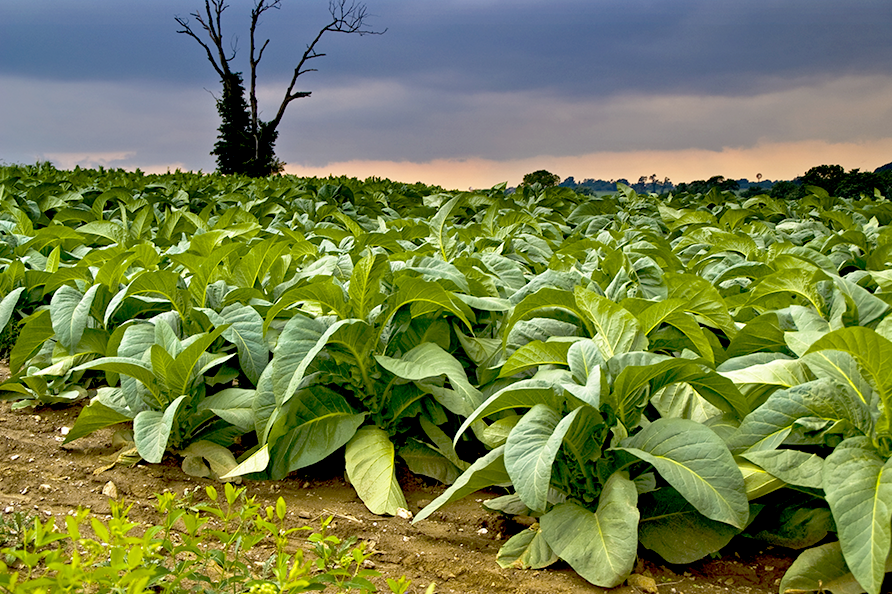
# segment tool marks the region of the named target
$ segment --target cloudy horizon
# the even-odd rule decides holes
[[[518,183],[524,173],[543,168],[564,177],[636,180],[652,174],[678,182],[710,177],[792,179],[812,166],[827,163],[869,171],[892,160],[892,4],[873,1],[759,0],[743,3],[726,0],[523,0],[445,0],[435,3],[404,0],[368,0],[371,28],[388,30],[383,36],[329,35],[322,40],[318,71],[301,76],[298,86],[314,94],[289,104],[275,149],[290,174],[373,176],[459,188]],[[0,160],[7,163],[49,160],[60,167],[91,166],[138,168],[150,172],[178,169],[214,170],[213,148],[219,124],[213,98],[220,83],[197,42],[176,32],[175,15],[185,16],[202,6],[200,1],[20,0],[0,9]],[[257,35],[272,39],[259,68],[259,101],[266,118],[276,110],[297,58],[328,15],[325,1],[284,2],[281,10],[265,14]],[[232,0],[223,20],[224,35],[231,43],[237,35],[239,68],[247,70],[247,14],[252,2]]]

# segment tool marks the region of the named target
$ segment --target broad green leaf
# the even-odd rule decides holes
[[[470,292],[468,281],[464,274],[452,264],[447,261],[441,260],[427,256],[422,256],[412,260],[407,264],[406,269],[420,273],[425,280],[435,280],[439,279],[447,281],[464,293]]]
[[[776,449],[789,438],[804,439],[806,430],[813,437],[805,443],[823,443],[820,432],[829,431],[847,436],[869,433],[872,423],[869,408],[834,381],[827,379],[819,379],[811,382],[775,392],[759,407],[744,419],[737,432],[729,441],[728,445],[732,452],[739,453]]]
[[[497,358],[501,352],[502,346],[502,341],[498,338],[486,338],[468,337],[459,330],[457,326],[453,326],[453,330],[468,358],[478,367],[485,367],[487,362],[491,362]]]
[[[784,333],[780,326],[778,315],[774,312],[768,312],[749,321],[737,334],[727,347],[726,355],[729,359],[757,352],[784,352],[787,347],[784,337]]]
[[[480,260],[486,269],[499,279],[502,284],[509,289],[509,294],[522,288],[527,284],[527,279],[524,274],[524,268],[517,262],[500,254],[492,253],[488,253],[480,256]]]
[[[868,291],[859,285],[844,277],[839,277],[833,276],[832,279],[836,284],[839,289],[851,298],[857,307],[858,321],[858,326],[866,326],[871,323],[880,318],[889,311],[890,307],[886,302]]]
[[[797,305],[794,305],[789,308],[791,318],[797,330],[801,332],[813,332],[823,335],[831,331],[830,323],[822,317],[820,313],[811,308]]]
[[[523,416],[515,414],[510,415],[500,418],[485,427],[480,437],[481,441],[489,448],[495,448],[504,445],[510,432]]]
[[[60,261],[61,251],[59,246],[56,246],[51,252],[47,259],[47,263],[45,269],[46,272],[54,273],[58,271]]]
[[[596,332],[594,339],[604,359],[607,360],[618,354],[634,351],[643,350],[647,347],[647,340],[637,319],[628,311],[621,306],[592,291],[577,285],[574,289],[574,296],[577,307],[590,322]]]
[[[892,541],[892,460],[883,460],[874,450],[867,437],[855,437],[842,442],[825,460],[823,476],[823,488],[836,524],[844,558],[853,575],[869,594],[879,594],[884,579],[886,562]]]
[[[616,472],[606,482],[600,496],[598,508],[594,513],[574,503],[561,503],[540,518],[540,529],[547,543],[558,556],[565,561],[586,580],[601,587],[611,588],[623,582],[633,570],[637,551],[639,511],[637,507],[638,494],[635,485],[624,473]]]
[[[402,275],[395,282],[395,291],[386,299],[387,309],[386,315],[380,322],[382,328],[386,326],[398,311],[405,305],[420,306],[425,308],[425,312],[429,312],[443,309],[453,314],[461,320],[469,331],[473,331],[472,322],[475,318],[472,310],[463,302],[437,283],[406,275]]]
[[[723,378],[713,371],[704,369],[687,359],[666,357],[653,353],[629,353],[612,358],[608,363],[608,369],[615,378],[613,384],[613,391],[604,398],[604,402],[608,402],[626,427],[637,425],[641,410],[647,402],[647,393],[644,388],[649,386],[654,392],[673,383],[685,382],[689,384],[712,405],[723,411],[742,418],[750,409],[749,404],[729,379]]]
[[[740,420],[753,409],[756,403],[750,402],[731,381],[706,366],[691,363],[684,366],[671,367],[651,380],[651,389],[655,391],[669,385],[683,383],[690,386],[703,398],[710,404],[725,414]]]
[[[427,476],[447,485],[453,483],[461,473],[460,469],[436,449],[415,439],[410,439],[405,445],[400,448],[398,454],[404,461],[409,469],[413,474]]]
[[[801,297],[805,304],[811,305],[818,314],[825,313],[825,302],[817,288],[817,281],[827,279],[826,275],[819,270],[799,268],[801,269],[784,269],[760,280],[751,292],[748,301],[749,306],[773,305],[774,297],[779,294],[785,295],[792,293]],[[787,304],[791,303],[788,299]]]
[[[308,284],[296,287],[283,294],[276,306],[277,311],[285,304],[289,306],[295,303],[306,302],[314,304],[321,308],[325,314],[329,311],[333,312],[340,318],[347,318],[347,302],[344,290],[333,281],[332,277],[326,277],[321,280],[316,280]]]
[[[820,593],[829,592],[836,594],[861,594],[866,591],[858,582],[847,567],[840,543],[836,541],[806,550],[795,560],[785,574],[780,583],[779,592],[793,594],[802,594],[810,592]],[[887,562],[886,569],[892,571],[892,563]]]
[[[659,554],[666,562],[676,564],[689,564],[722,549],[740,531],[731,525],[706,518],[684,499],[674,488],[662,488],[642,496],[639,502],[641,513],[638,530],[638,535],[641,545]]]
[[[513,536],[503,544],[498,553],[496,560],[500,567],[504,568],[529,569],[541,569],[551,565],[559,559],[547,543],[540,529],[529,528]]]
[[[352,317],[363,319],[367,319],[371,311],[384,300],[379,287],[384,274],[390,270],[389,261],[385,254],[370,254],[364,257],[355,265],[348,289],[349,305]]]
[[[457,293],[454,295],[470,307],[481,311],[502,312],[510,311],[512,306],[510,301],[501,298],[469,295],[461,293]]]
[[[131,359],[143,360],[145,353],[150,350],[155,341],[157,327],[151,323],[139,322],[133,322],[117,328],[109,341],[109,346],[110,355]],[[122,394],[133,414],[150,407],[157,406],[157,399],[153,398],[148,388],[135,378],[127,375],[121,375],[106,368],[106,378],[111,386],[120,381]],[[113,341],[117,336],[119,341],[116,349],[112,349]]]
[[[605,364],[605,360],[601,355],[596,343],[591,340],[579,340],[571,344],[568,350],[566,358],[570,368],[574,380],[581,385],[585,385],[590,379],[593,374],[600,374],[601,365]]]
[[[531,408],[537,404],[544,404],[555,409],[559,409],[564,399],[556,392],[554,382],[546,380],[531,378],[532,379],[518,381],[500,390],[491,396],[484,402],[463,422],[456,435],[454,442],[456,443],[465,430],[477,421],[495,413],[509,409],[522,408]]]
[[[437,213],[430,221],[430,226],[433,237],[433,242],[439,252],[440,257],[447,262],[451,260],[455,240],[449,237],[447,223],[451,220],[452,212],[465,197],[460,194],[455,196],[440,207]]]
[[[724,442],[706,426],[693,421],[682,419],[658,419],[635,435],[622,441],[621,449],[653,465],[663,478],[668,482],[701,513],[708,518],[740,528],[745,526],[749,516],[749,508],[741,472]]]
[[[669,288],[668,299],[679,299],[684,302],[683,310],[700,317],[705,324],[723,331],[728,338],[733,340],[737,332],[736,324],[730,315],[727,306],[716,288],[711,285],[707,280],[692,274],[680,274],[668,273],[666,277]]]
[[[892,376],[889,372],[892,367],[892,343],[871,329],[862,327],[849,327],[834,331],[824,336],[811,345],[807,354],[829,349],[846,352],[855,357],[866,377],[876,391],[880,401],[879,405],[881,416],[876,425],[877,434],[888,435],[892,430]]]
[[[435,450],[448,460],[455,466],[462,471],[468,468],[469,464],[460,459],[455,449],[451,439],[442,429],[431,421],[425,416],[419,416],[419,423],[426,436],[430,439]]]
[[[831,380],[835,382],[866,406],[876,405],[877,396],[871,384],[864,375],[854,356],[846,352],[835,350],[823,350],[807,353],[800,358],[809,368],[816,377]]]
[[[14,311],[20,296],[25,289],[25,287],[19,287],[9,292],[0,302],[0,332],[5,329]]]
[[[691,315],[683,312],[676,312],[666,318],[665,323],[675,328],[687,337],[691,342],[696,350],[705,361],[711,366],[715,366],[715,356],[713,348],[704,330]]]
[[[450,354],[434,343],[426,342],[419,345],[399,358],[394,358],[382,355],[375,355],[375,358],[382,367],[400,378],[411,381],[418,381],[442,375],[446,375],[455,393],[459,395],[460,400],[450,403],[449,409],[456,414],[463,416],[469,416],[482,402],[482,394],[470,384],[465,374],[465,370],[461,363]]]
[[[824,461],[820,456],[797,450],[788,449],[770,450],[754,451],[743,453],[742,457],[759,466],[772,475],[791,485],[817,489],[822,489],[822,476]]]
[[[120,412],[107,406],[98,400],[93,400],[90,404],[82,409],[74,425],[64,440],[63,444],[88,435],[100,429],[116,424],[132,420],[132,418],[123,414]]]
[[[43,309],[34,313],[25,320],[17,340],[10,353],[10,372],[15,373],[20,371],[23,365],[36,354],[47,340],[54,336],[55,332],[52,323],[49,309]]]
[[[358,320],[341,320],[329,326],[320,321],[297,314],[286,325],[279,337],[271,363],[273,387],[277,402],[280,407],[289,400],[298,388],[309,366],[326,345],[332,336],[342,327],[360,321]]]
[[[184,343],[178,338],[178,325],[172,325],[166,322],[170,321],[169,318],[165,319],[154,319],[154,344],[158,345],[172,357],[175,358],[181,354],[184,348]]]
[[[202,473],[196,476],[212,476],[219,480],[230,473],[237,465],[236,460],[230,450],[218,444],[205,440],[201,440],[191,443],[184,449],[178,453],[185,457],[181,466],[185,469],[189,467],[206,467],[203,461],[207,462],[210,472],[206,475]]]
[[[134,419],[134,438],[138,452],[143,459],[150,463],[160,463],[167,448],[179,408],[189,396],[183,395],[175,399],[163,410],[149,410],[138,413]]]
[[[747,499],[750,501],[757,499],[787,486],[785,482],[778,478],[772,475],[762,468],[744,458],[738,458],[736,461],[743,477]]]
[[[227,326],[219,326],[212,331],[193,337],[193,341],[177,355],[167,369],[167,386],[173,395],[189,394],[191,384],[198,378],[202,370],[201,363],[206,350],[227,328]]]
[[[90,222],[80,226],[75,230],[79,233],[95,235],[106,238],[114,243],[121,244],[125,243],[126,233],[124,228],[117,222],[99,220]]]
[[[229,325],[221,335],[229,342],[235,344],[237,348],[240,367],[252,384],[256,385],[263,370],[269,362],[269,350],[266,342],[263,338],[263,319],[255,308],[239,304],[232,304],[225,307],[219,314],[210,309],[196,308],[205,313],[215,326]]]
[[[396,515],[398,508],[406,508],[407,504],[396,478],[394,447],[386,431],[374,426],[366,426],[359,429],[346,446],[345,459],[347,477],[368,509],[374,514],[383,515]]]
[[[719,371],[720,375],[730,380],[737,386],[753,408],[761,404],[775,390],[788,388],[807,382],[811,379],[806,366],[801,360],[781,359],[776,359],[766,363],[752,365],[731,371]]]
[[[82,371],[90,369],[97,369],[105,371],[109,371],[128,376],[137,380],[149,390],[159,404],[163,403],[160,387],[157,382],[153,370],[149,367],[142,360],[128,357],[105,357],[82,364],[71,371]]]
[[[160,296],[168,301],[173,309],[177,311],[181,319],[186,320],[186,312],[187,306],[184,291],[178,288],[180,278],[177,273],[166,270],[155,270],[146,272],[136,277],[126,289],[126,296],[143,295],[153,295]],[[112,313],[107,311],[106,318]]]
[[[138,256],[131,249],[120,253],[111,258],[104,263],[95,274],[95,284],[100,284],[106,286],[110,291],[114,293],[118,291],[122,283],[126,283],[126,273],[128,269]]]
[[[500,378],[508,377],[541,365],[567,365],[567,353],[571,345],[567,342],[554,342],[532,341],[516,350],[508,359],[502,367],[499,376]]]
[[[548,287],[544,287],[527,296],[515,306],[514,310],[502,329],[503,343],[507,343],[508,337],[512,329],[519,321],[536,316],[546,316],[551,312],[557,309],[567,311],[578,317],[587,327],[589,332],[593,333],[588,320],[578,308],[573,294],[568,291]]]
[[[168,372],[175,362],[173,358],[160,344],[153,344],[150,349],[150,359],[152,370],[156,378],[159,379],[164,386],[170,386],[172,383]]]
[[[269,448],[268,444],[264,444],[226,474],[219,477],[224,480],[252,474],[258,475],[262,475],[269,465]]]
[[[274,417],[274,421],[268,433],[270,467],[269,476],[274,480],[282,479],[291,472],[319,462],[347,443],[354,435],[366,416],[364,412],[357,413],[341,395],[324,386],[312,385],[297,392]]]
[[[291,395],[288,391],[292,379],[299,367],[303,369],[300,373],[301,378],[314,357],[323,349],[326,342],[322,340],[328,328],[323,321],[298,313],[287,322],[279,335],[273,355],[269,365],[272,383],[277,405],[282,406]]]
[[[273,390],[272,375],[272,366],[268,365],[261,374],[257,384],[254,397],[252,401],[251,408],[252,415],[254,419],[254,428],[258,441],[262,444],[266,443],[270,426],[270,419],[275,415],[278,408]]]
[[[667,299],[654,302],[640,300],[641,306],[635,308],[633,312],[639,323],[642,332],[647,335],[666,321],[666,319],[676,312],[684,310],[684,301],[680,299]],[[625,300],[623,304],[628,303]]]
[[[190,252],[179,254],[168,254],[171,260],[183,266],[192,273],[191,278],[188,279],[189,287],[188,293],[195,304],[203,307],[207,299],[207,288],[210,282],[220,274],[218,268],[221,262],[241,247],[237,242],[215,247],[204,254],[203,250],[199,251],[202,255],[195,255],[195,243],[211,243],[199,241],[211,234],[207,233],[192,237]],[[248,288],[251,284],[239,285]]]
[[[510,483],[510,478],[505,468],[503,456],[505,447],[497,447],[486,454],[473,463],[458,479],[438,497],[416,514],[412,522],[416,523],[428,517],[444,505],[451,502],[456,501],[474,492],[496,485],[505,485]]]
[[[649,401],[663,417],[683,418],[705,423],[711,419],[722,415],[722,411],[712,405],[696,392],[689,384],[681,383],[675,383],[657,390]]]
[[[230,423],[246,433],[254,429],[254,418],[252,407],[256,391],[251,389],[233,388],[228,388],[202,399],[197,407],[199,411],[209,410],[224,420]]]
[[[544,512],[546,508],[548,491],[556,456],[576,411],[563,419],[557,411],[543,404],[537,404],[528,411],[509,434],[505,447],[505,465],[517,493],[525,504],[533,511]]]
[[[62,285],[53,295],[50,305],[50,312],[54,329],[58,342],[67,349],[70,354],[74,354],[75,348],[80,340],[87,325],[93,300],[100,285],[93,285],[85,294],[67,285]]]
[[[279,257],[288,248],[288,244],[277,237],[270,237],[253,245],[249,251],[239,259],[237,264],[233,268],[232,275],[236,285],[240,287],[253,287],[257,280],[263,281],[263,275],[269,268],[273,260]]]

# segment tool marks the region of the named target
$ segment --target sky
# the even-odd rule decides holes
[[[519,183],[525,173],[544,168],[562,177],[637,180],[641,175],[681,182],[721,175],[727,178],[791,179],[820,163],[870,171],[892,160],[892,1],[880,0],[367,0],[367,26],[383,35],[326,34],[316,48],[327,55],[312,61],[318,71],[301,75],[295,88],[313,93],[288,105],[275,150],[290,174],[383,177],[405,182],[420,181],[455,189]],[[4,0],[0,5],[0,163],[50,161],[61,168],[102,166],[160,172],[174,169],[214,171],[213,147],[219,124],[215,103],[221,85],[200,44],[178,31],[174,16],[187,17],[204,6],[203,0]],[[265,12],[258,28],[258,43],[270,39],[257,70],[261,118],[272,119],[303,51],[329,17],[327,0],[281,0],[281,9]],[[227,47],[237,49],[232,68],[248,73],[250,0],[230,0],[221,23]]]

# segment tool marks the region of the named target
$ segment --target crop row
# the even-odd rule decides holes
[[[509,538],[498,555],[500,565],[541,568],[563,559],[591,583],[616,586],[631,573],[640,544],[672,563],[689,563],[719,550],[738,534],[803,551],[780,587],[814,592],[831,584],[880,592],[892,539],[892,341],[892,206],[881,196],[839,199],[818,188],[794,203],[758,196],[742,201],[732,193],[682,194],[663,200],[622,187],[618,195],[595,199],[561,188],[451,192],[378,180],[241,179],[178,173],[161,176],[3,167],[0,182],[0,321],[8,330],[12,377],[0,387],[19,407],[89,398],[67,440],[119,423],[125,444],[119,459],[157,462],[173,452],[192,476],[278,478],[337,454],[358,494],[373,513],[393,514],[406,504],[395,474],[397,462],[451,486],[415,518],[420,522],[444,504],[486,487],[509,486],[509,494],[486,503],[492,510],[538,517],[537,527]]]

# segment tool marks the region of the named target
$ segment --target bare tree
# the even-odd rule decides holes
[[[260,18],[268,10],[281,8],[281,0],[257,0],[251,12],[249,63],[250,68],[248,102],[244,100],[244,90],[241,73],[233,71],[232,64],[238,50],[234,42],[227,52],[222,31],[222,15],[229,5],[223,0],[205,0],[203,12],[196,11],[190,14],[200,26],[197,32],[191,26],[187,18],[176,16],[175,20],[182,27],[177,32],[190,36],[200,44],[223,84],[223,96],[216,101],[222,120],[219,140],[211,154],[217,155],[218,167],[223,173],[242,173],[254,176],[266,175],[281,170],[283,164],[275,157],[273,147],[278,134],[277,129],[289,104],[294,100],[310,96],[310,91],[294,91],[298,79],[301,75],[318,70],[309,66],[310,61],[326,55],[318,51],[317,46],[325,33],[370,34],[381,34],[385,31],[375,31],[365,28],[368,15],[366,5],[352,0],[329,0],[330,21],[321,28],[303,53],[293,71],[293,75],[273,119],[265,122],[260,120],[256,94],[257,68],[270,41],[268,38],[258,46],[256,32]]]

